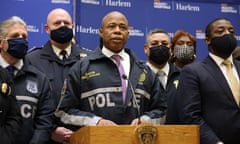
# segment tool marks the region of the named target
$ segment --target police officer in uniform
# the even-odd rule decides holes
[[[19,105],[22,119],[21,131],[17,137],[14,137],[18,143],[25,144],[30,144],[34,143],[43,144],[50,139],[50,131],[52,128],[52,114],[54,110],[54,106],[51,97],[50,89],[50,85],[49,81],[45,75],[39,71],[34,67],[25,63],[23,59],[26,53],[28,48],[28,44],[27,40],[28,36],[26,23],[20,18],[16,16],[14,16],[5,20],[0,23],[0,65],[8,70],[13,77],[14,87],[16,94],[17,101]]]
[[[76,62],[85,57],[91,52],[84,48],[80,48],[78,45],[73,43],[72,40],[74,39],[73,34],[73,26],[72,19],[69,13],[65,9],[57,8],[50,11],[47,17],[47,22],[45,26],[45,30],[49,35],[49,40],[45,43],[43,47],[34,49],[29,52],[25,58],[27,63],[29,63],[47,75],[50,81],[53,88],[52,93],[53,91],[53,99],[55,103],[55,107],[57,105],[60,97],[60,93],[63,86],[64,80],[68,74],[69,70]],[[52,138],[55,142],[62,143],[69,140],[70,136],[73,132],[71,130],[67,129],[55,122],[55,125],[52,134]]]
[[[177,92],[178,82],[180,71],[175,65],[169,62],[170,57],[171,53],[170,46],[171,48],[171,40],[169,35],[166,31],[162,29],[157,28],[152,30],[147,34],[146,42],[144,45],[144,51],[147,57],[147,64],[151,69],[153,72],[157,74],[159,79],[161,83],[161,94],[166,96],[167,98],[167,110],[166,117],[165,117],[160,121],[155,123],[162,124],[171,121],[175,118],[175,111],[173,111],[174,105],[172,105],[173,101],[173,99],[175,96]]]
[[[15,138],[17,134],[20,130],[20,120],[19,107],[17,106],[16,99],[14,92],[12,79],[8,73],[9,72],[0,66],[0,136],[1,144],[14,144],[15,142]]]

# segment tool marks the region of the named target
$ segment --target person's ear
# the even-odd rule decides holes
[[[44,28],[47,34],[48,33],[50,36],[50,32],[51,32],[47,24],[46,25],[45,23]]]
[[[101,38],[102,36],[103,30],[101,26],[99,29],[99,32],[98,33]]]
[[[3,44],[4,40],[0,40],[0,52],[3,47]]]
[[[205,42],[208,46],[211,42],[212,41],[208,38],[210,37],[206,37],[205,40]]]
[[[146,43],[144,45],[144,51],[146,55],[147,53],[149,48],[148,47]]]

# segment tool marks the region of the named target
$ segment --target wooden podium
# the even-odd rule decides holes
[[[157,133],[155,142],[146,142],[138,141],[136,131],[141,125],[137,126],[132,126],[122,125],[120,126],[88,126],[81,128],[78,130],[71,136],[70,141],[71,144],[198,144],[200,143],[199,136],[199,126],[195,125],[149,125],[158,131],[157,132]],[[145,128],[140,127],[143,129]]]

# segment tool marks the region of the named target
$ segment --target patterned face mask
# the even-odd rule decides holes
[[[177,46],[176,48],[175,46],[173,53],[176,58],[180,61],[184,63],[187,63],[193,61],[195,58],[195,54],[194,49],[193,47],[185,46]]]

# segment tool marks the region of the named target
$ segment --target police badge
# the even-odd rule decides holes
[[[152,125],[148,124],[142,124],[138,126],[135,130],[135,144],[158,144],[156,143],[157,141],[157,135],[158,133],[157,128]]]
[[[2,83],[1,86],[1,92],[4,96],[5,95],[9,96],[11,93],[11,89],[8,85],[7,83]]]
[[[34,94],[38,93],[38,87],[37,82],[29,80],[27,82],[26,89],[30,92]]]

